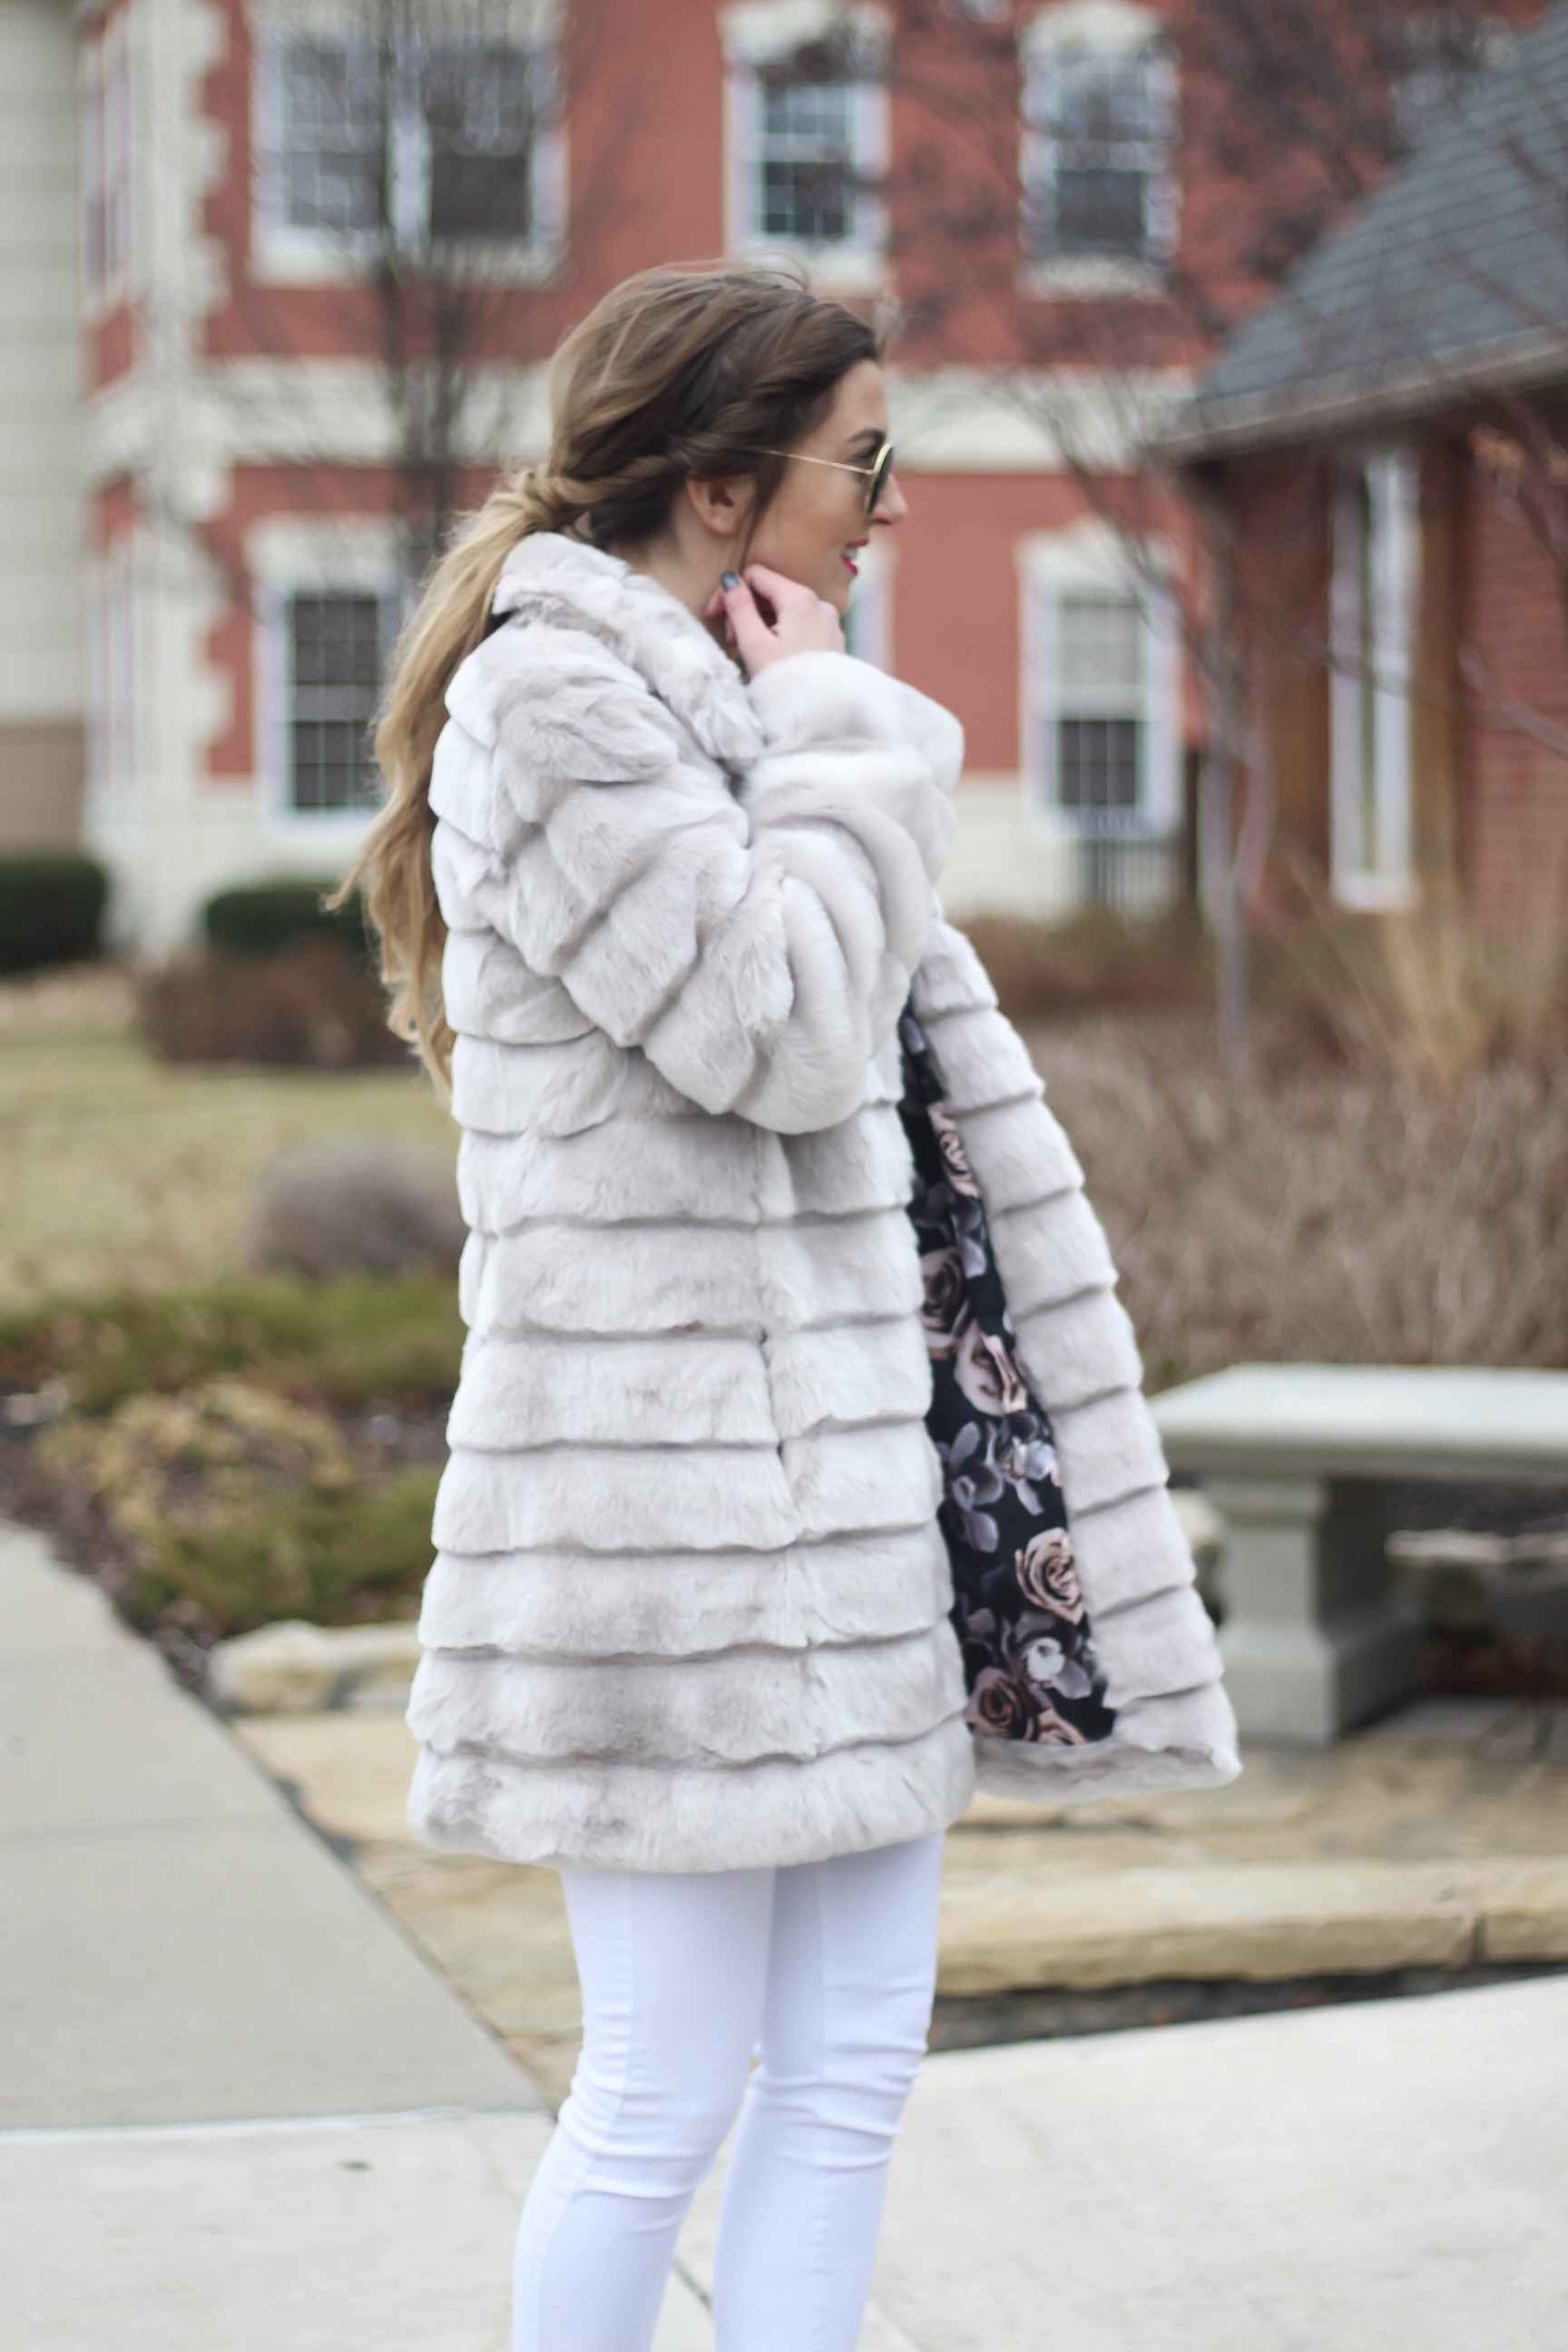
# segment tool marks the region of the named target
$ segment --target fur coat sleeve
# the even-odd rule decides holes
[[[505,875],[498,917],[534,973],[558,979],[583,1015],[621,1048],[634,1046],[682,1094],[710,1113],[732,1112],[781,1133],[814,1132],[845,1119],[862,1099],[868,1065],[891,1033],[930,934],[963,740],[956,720],[924,697],[843,653],[797,654],[763,671],[747,690],[760,730],[761,753],[736,781],[692,762],[673,714],[612,648],[584,631],[516,618],[488,679],[482,657],[460,674],[438,752],[431,802],[439,811],[453,763],[468,760],[490,778],[486,835]]]
[[[1110,1740],[1084,1749],[1025,1746],[975,1732],[979,1781],[997,1794],[1036,1798],[1221,1783],[1239,1771],[1234,1717],[1221,1683],[1221,1662],[1211,1623],[1194,1589],[1193,1558],[1171,1502],[1162,1446],[1142,1391],[1142,1368],[1132,1325],[1115,1295],[1116,1266],[1067,1136],[1046,1105],[1042,1083],[966,938],[940,921],[916,978],[912,998],[985,1204],[991,1241],[1015,1327],[1021,1367],[1051,1423],[1079,1580],[1118,1724]]]

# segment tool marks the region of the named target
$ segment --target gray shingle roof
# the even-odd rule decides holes
[[[1164,444],[1181,456],[1256,446],[1423,412],[1469,390],[1568,380],[1568,5],[1557,5],[1501,66],[1483,77],[1389,177],[1297,268],[1280,296],[1241,325],[1170,426]]]

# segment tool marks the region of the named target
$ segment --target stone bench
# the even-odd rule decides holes
[[[1489,1369],[1243,1365],[1163,1393],[1152,1404],[1172,1471],[1196,1478],[1227,1524],[1220,1573],[1226,1610],[1220,1638],[1230,1693],[1244,1736],[1318,1746],[1403,1700],[1413,1689],[1420,1632],[1415,1611],[1398,1591],[1385,1551],[1399,1486],[1411,1479],[1528,1485],[1568,1480],[1568,1372]]]

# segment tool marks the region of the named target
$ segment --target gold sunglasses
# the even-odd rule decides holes
[[[864,506],[864,513],[869,518],[878,504],[892,469],[894,456],[893,444],[885,439],[879,446],[869,464],[861,465],[816,457],[802,452],[762,448],[756,454],[772,455],[852,472],[866,478],[867,485]]]

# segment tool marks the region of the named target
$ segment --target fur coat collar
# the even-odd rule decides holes
[[[499,618],[519,614],[584,632],[600,640],[644,679],[657,696],[688,725],[701,748],[728,769],[744,769],[761,755],[763,740],[762,725],[739,668],[701,622],[659,583],[615,556],[562,533],[541,532],[524,538],[507,558],[491,607]]]

